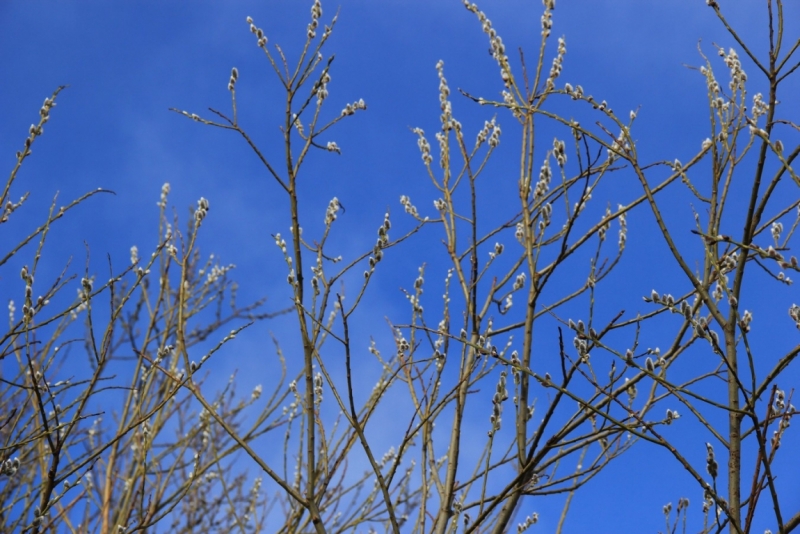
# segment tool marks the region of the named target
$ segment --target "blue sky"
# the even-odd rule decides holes
[[[3,2],[0,6],[0,160],[9,170],[43,99],[58,85],[67,85],[11,196],[30,190],[33,198],[8,232],[24,229],[41,220],[56,190],[62,203],[100,186],[117,194],[94,198],[58,224],[45,251],[44,277],[59,270],[70,256],[79,273],[84,263],[84,242],[90,246],[95,272],[105,268],[106,253],[120,266],[127,264],[131,244],[147,251],[156,242],[157,202],[164,181],[172,185],[170,200],[181,216],[202,196],[210,200],[212,210],[202,229],[201,248],[236,266],[241,297],[267,295],[274,310],[288,305],[284,266],[269,234],[289,231],[283,195],[243,141],[233,133],[204,127],[167,110],[172,107],[207,115],[207,106],[229,111],[228,79],[231,67],[238,67],[237,100],[241,123],[272,160],[279,161],[283,94],[244,19],[249,16],[294,59],[303,43],[311,2],[116,2]],[[375,230],[389,208],[398,233],[412,227],[397,199],[409,194],[422,213],[433,214],[434,193],[421,165],[413,126],[433,133],[439,124],[436,62],[442,58],[450,87],[495,99],[503,87],[478,21],[457,1],[344,1],[327,54],[335,53],[328,112],[334,114],[347,103],[363,98],[369,108],[337,126],[330,135],[343,154],[314,153],[301,186],[302,214],[321,223],[327,202],[336,195],[345,206],[332,243],[346,259],[371,247]],[[727,48],[735,44],[704,1],[684,1],[558,1],[552,36],[566,36],[567,53],[560,81],[578,84],[619,111],[640,109],[635,129],[642,161],[689,159],[708,135],[704,79],[685,65],[699,66],[698,40],[723,80],[727,74],[711,43]],[[662,527],[661,505],[684,496],[692,499],[692,518],[699,522],[701,491],[664,452],[644,445],[578,493],[565,532],[653,532]],[[654,287],[676,295],[685,284],[653,229],[652,213],[642,210],[629,216],[629,247],[617,272],[607,280],[602,293],[612,310],[604,313],[648,311],[641,298]],[[439,233],[431,230],[386,264],[364,302],[365,313],[355,332],[364,348],[370,337],[390,341],[384,317],[400,323],[409,316],[399,286],[410,287],[423,260],[432,279],[444,279]],[[531,65],[538,51],[541,2],[481,2],[511,53],[522,46]],[[511,117],[498,112],[505,136],[489,170],[484,209],[500,216],[516,187],[517,148]],[[239,347],[212,362],[223,376],[253,365],[270,346],[269,331],[285,332],[294,319],[280,319],[242,334]],[[766,13],[762,2],[721,2],[728,19],[763,58],[766,50]],[[454,114],[473,133],[496,112],[453,94]],[[799,297],[794,287],[780,290],[772,284],[759,302],[768,307],[773,297],[782,331],[796,335],[784,312]],[[641,194],[631,176],[611,177],[599,209],[625,202]],[[666,197],[676,207],[667,214],[690,242],[693,223],[683,190]],[[525,504],[542,515],[541,533],[554,529],[562,501],[561,497]],[[696,449],[693,458],[702,471],[706,437],[694,433],[688,416],[675,438]],[[738,51],[751,78],[750,94],[765,90],[753,65]],[[798,123],[798,105],[785,96],[783,114]],[[797,341],[764,339],[767,348],[779,352]],[[544,128],[540,139],[542,157],[557,131]],[[786,21],[800,21],[800,6],[787,2]],[[244,391],[265,379],[249,373],[242,377]],[[323,21],[327,23],[339,4],[325,1]],[[656,328],[644,346],[665,344]],[[12,269],[0,278],[0,290],[8,292]],[[787,28],[787,43],[797,38],[800,27]],[[784,95],[800,89],[795,80]],[[489,414],[479,414],[478,429]]]

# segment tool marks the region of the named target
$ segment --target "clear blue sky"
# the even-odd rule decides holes
[[[12,196],[31,190],[32,198],[16,225],[2,232],[19,232],[42,219],[56,190],[62,203],[100,186],[117,194],[93,199],[57,225],[46,251],[44,277],[52,276],[73,256],[73,271],[82,272],[86,241],[92,253],[94,272],[106,272],[106,253],[121,267],[127,263],[131,244],[146,252],[156,242],[157,200],[163,182],[172,184],[171,202],[181,215],[202,196],[210,200],[212,210],[202,229],[201,249],[236,265],[241,297],[267,295],[274,309],[288,305],[284,267],[269,234],[288,231],[289,222],[282,194],[243,141],[233,133],[205,127],[168,111],[172,107],[203,114],[208,106],[229,111],[228,76],[233,65],[240,71],[237,92],[240,121],[272,160],[279,161],[283,95],[244,19],[249,16],[294,59],[303,42],[311,1],[227,2],[20,2],[0,3],[0,162],[9,170],[43,99],[59,85],[68,84],[22,172]],[[374,231],[389,207],[398,231],[411,227],[397,199],[409,194],[421,212],[433,215],[434,193],[421,165],[413,126],[434,133],[439,119],[436,62],[442,58],[450,87],[497,99],[502,86],[479,23],[457,0],[343,1],[336,30],[325,52],[337,55],[331,73],[329,113],[363,97],[369,108],[334,129],[329,137],[341,147],[342,155],[319,153],[311,159],[301,191],[303,213],[321,223],[327,202],[336,195],[346,208],[333,243],[346,258],[372,246]],[[642,161],[689,159],[708,135],[704,79],[685,65],[700,66],[697,44],[715,61],[713,42],[726,48],[735,44],[703,0],[617,1],[557,0],[552,36],[565,36],[568,49],[560,81],[579,85],[620,112],[640,108],[635,131]],[[623,458],[577,495],[565,532],[654,532],[663,526],[661,506],[682,496],[691,498],[692,519],[699,522],[702,491],[664,452],[642,443],[641,449]],[[614,311],[649,311],[640,298],[654,287],[673,294],[686,286],[654,231],[651,213],[642,211],[629,217],[628,254],[604,291]],[[431,231],[385,266],[363,304],[369,312],[357,329],[362,349],[370,336],[389,342],[384,316],[400,323],[409,316],[399,286],[411,287],[418,265],[427,260],[429,276],[441,281],[444,271],[438,231]],[[532,65],[539,46],[541,1],[482,2],[514,60],[520,45]],[[222,376],[255,364],[271,346],[269,331],[286,332],[294,318],[257,326],[237,340],[238,346],[211,363]],[[763,58],[767,49],[765,2],[720,2],[729,19]],[[486,177],[499,189],[516,187],[517,148],[509,115],[497,115],[507,134]],[[478,106],[453,93],[454,114],[473,133],[496,111]],[[673,427],[682,443],[697,450],[691,457],[702,472],[706,435],[684,433],[696,428],[685,413],[685,430]],[[543,516],[538,532],[550,532],[557,522],[562,497],[525,504]],[[629,175],[610,186],[602,202],[623,203],[641,194]],[[776,313],[782,331],[794,335],[785,310],[800,297],[794,288],[781,291]],[[674,222],[687,233],[694,226],[685,197],[677,195]],[[800,5],[787,1],[788,42],[797,37]],[[751,77],[750,94],[765,90],[753,65],[738,51]],[[787,99],[783,113],[798,123],[798,102]],[[0,297],[10,290],[14,269],[1,274]],[[249,372],[241,378],[244,391],[265,380]],[[488,188],[486,210],[504,209]],[[325,1],[323,22],[327,23],[339,4]],[[481,405],[476,426],[482,429],[489,409]],[[643,346],[664,345],[655,330]],[[541,137],[541,154],[550,146],[553,132]],[[728,74],[723,63],[715,62],[721,80]],[[797,340],[778,343],[778,352]]]

